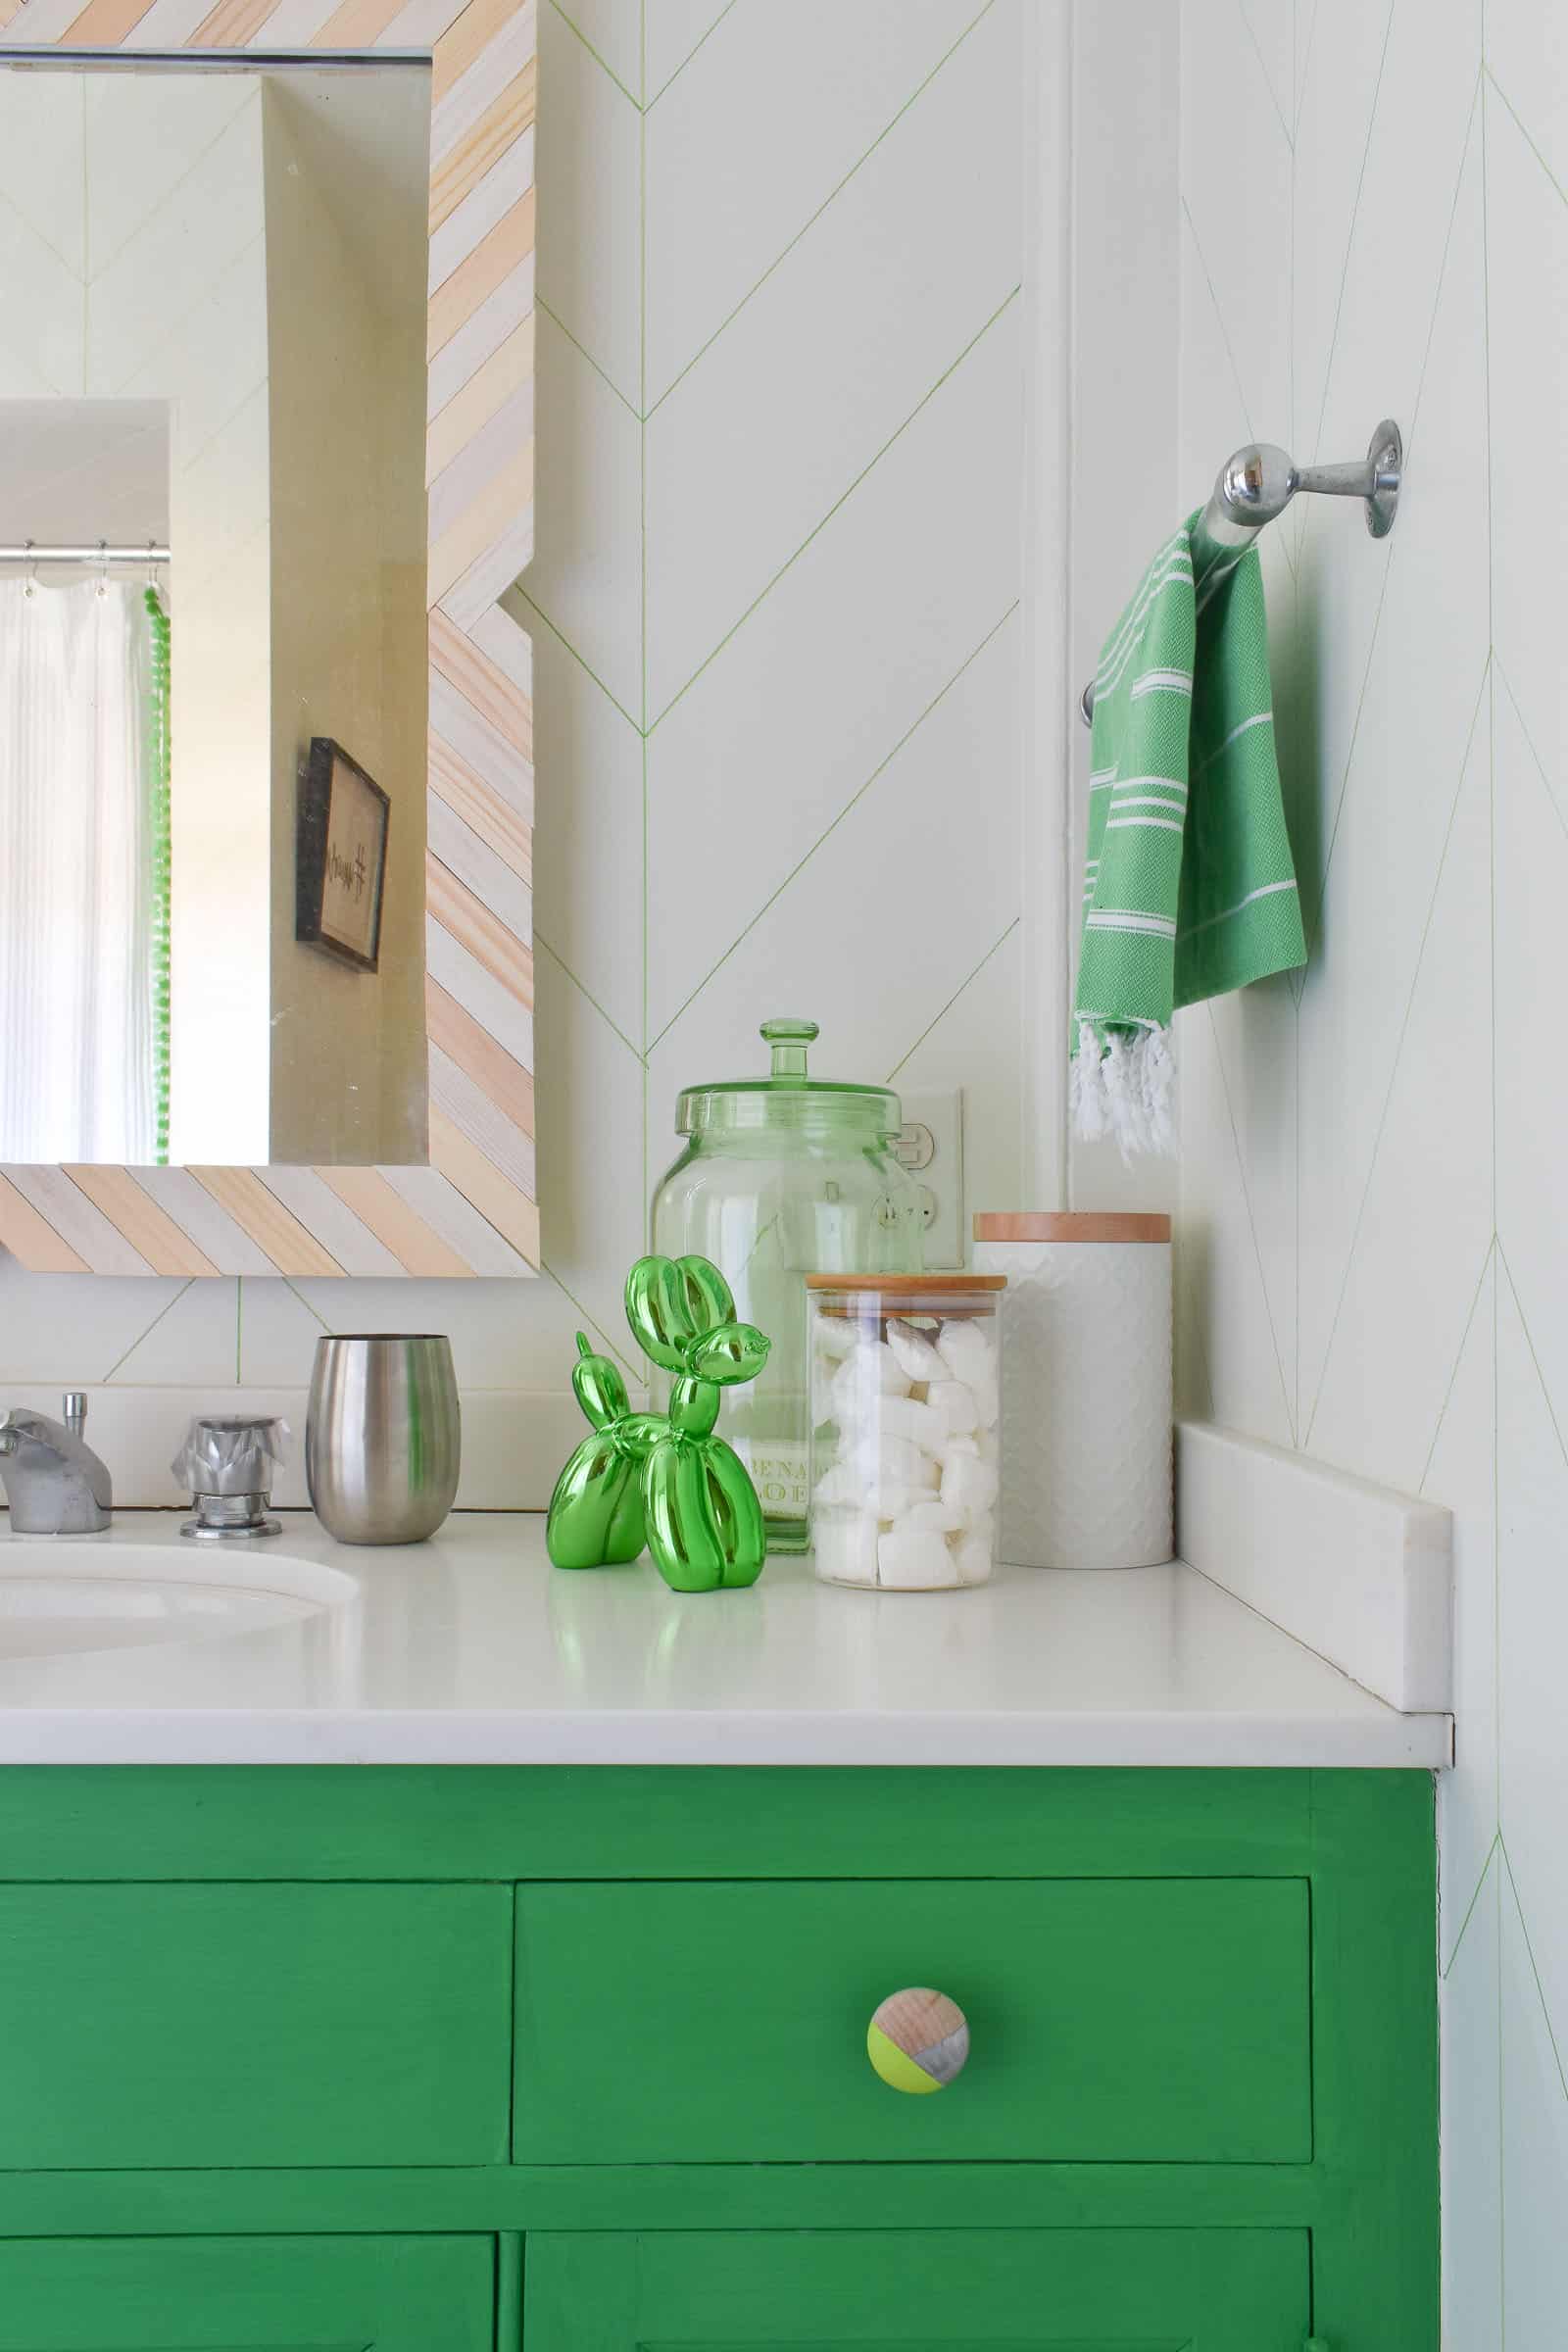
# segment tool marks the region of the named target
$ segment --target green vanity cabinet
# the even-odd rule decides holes
[[[493,2352],[495,2340],[495,2250],[485,2236],[402,2237],[388,2235],[261,2239],[231,2236],[32,2240],[0,2244],[0,2352]]]
[[[1434,1788],[1424,1772],[1307,1771],[307,1767],[0,1770],[0,2352],[1438,2352]],[[865,2024],[889,1991],[936,1984],[968,2016],[970,2063],[937,2097],[901,2096],[869,2069]]]

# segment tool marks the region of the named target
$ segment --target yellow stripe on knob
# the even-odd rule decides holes
[[[968,2026],[960,2007],[948,1996],[931,1987],[906,1987],[888,1996],[877,2008],[867,2030],[867,2054],[876,2073],[889,2086],[906,2093],[924,2094],[941,2089],[962,2070],[969,2053]]]
[[[905,2093],[928,2094],[944,2087],[936,2078],[928,2074],[885,2034],[874,2021],[867,2028],[867,2052],[874,2070],[890,2087]]]

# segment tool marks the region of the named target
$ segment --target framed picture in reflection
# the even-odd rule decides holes
[[[313,737],[302,782],[297,834],[296,936],[368,972],[377,971],[390,816],[390,799],[363,767],[330,737]]]

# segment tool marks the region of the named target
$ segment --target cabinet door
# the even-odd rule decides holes
[[[525,2352],[1300,2352],[1310,2325],[1308,2233],[1286,2230],[975,2230],[890,2232],[681,2232],[616,2236],[530,2235],[525,2270]]]
[[[26,2240],[0,2244],[0,2352],[492,2352],[494,2318],[494,2239],[470,2236],[447,2238],[342,2237]]]

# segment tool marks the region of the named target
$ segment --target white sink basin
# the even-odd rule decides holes
[[[208,1642],[305,1621],[341,1604],[356,1592],[354,1580],[339,1571],[265,1547],[234,1551],[197,1544],[103,1544],[100,1539],[0,1539],[0,1662],[118,1649]]]

